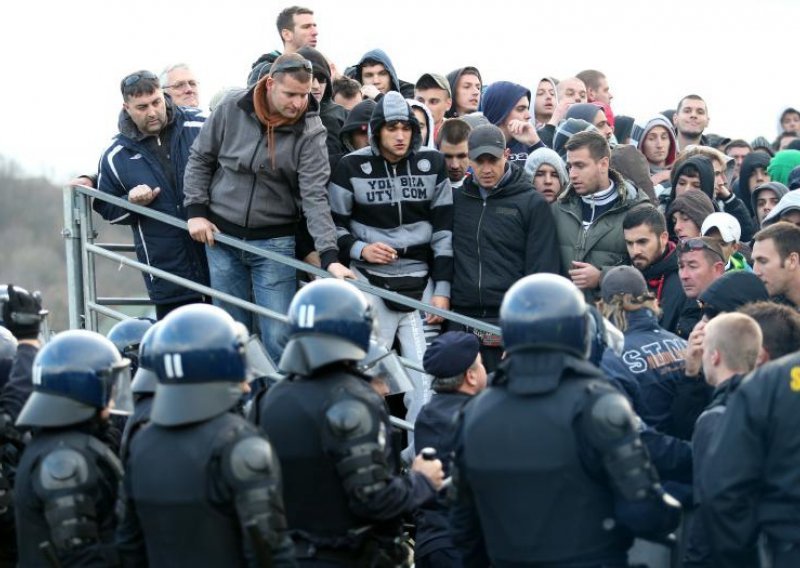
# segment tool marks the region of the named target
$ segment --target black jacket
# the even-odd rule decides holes
[[[672,333],[676,333],[680,316],[686,305],[687,299],[678,274],[678,257],[675,243],[668,242],[667,247],[662,257],[646,268],[642,272],[650,291],[656,295],[662,312],[659,318],[659,325]]]
[[[800,386],[800,354],[792,354],[764,365],[746,377],[730,399],[711,447],[707,465],[700,477],[700,496],[715,561],[726,566],[757,566],[754,549],[759,533],[764,533],[770,541],[781,543],[800,543],[797,504],[800,500],[800,451]]]
[[[507,166],[506,172],[497,187],[483,199],[478,186],[471,176],[467,177],[462,187],[454,192],[453,246],[455,267],[451,298],[454,311],[477,317],[497,317],[503,296],[510,286],[526,275],[542,272],[559,273],[561,259],[559,252],[554,219],[549,206],[543,197],[533,189],[532,183],[523,170]]]
[[[692,440],[694,462],[693,466],[695,490],[695,501],[698,506],[702,506],[699,489],[700,479],[706,466],[713,437],[718,430],[729,399],[732,394],[738,387],[742,379],[742,375],[735,375],[715,389],[710,403],[697,420]],[[711,567],[711,550],[709,545],[707,531],[703,520],[702,511],[691,517],[684,559],[684,566],[694,568]]]

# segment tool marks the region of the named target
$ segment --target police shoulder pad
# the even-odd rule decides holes
[[[236,441],[229,455],[229,465],[233,478],[237,481],[246,481],[271,475],[275,469],[273,449],[267,440],[260,436],[249,436]]]
[[[39,475],[39,482],[45,491],[51,491],[78,487],[86,483],[89,478],[89,465],[85,456],[80,452],[70,448],[61,448],[47,454],[41,463]]]
[[[365,402],[355,399],[349,399],[340,401],[331,406],[326,413],[326,420],[333,434],[340,438],[349,439],[361,437],[368,434],[373,430],[375,422],[373,418],[373,414]]]

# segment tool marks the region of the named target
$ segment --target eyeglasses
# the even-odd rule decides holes
[[[310,73],[313,73],[313,67],[310,61],[303,59],[302,61],[290,60],[283,61],[277,64],[273,64],[270,68],[270,76],[273,76],[278,73],[294,72],[304,70]]]
[[[152,80],[157,80],[157,76],[153,73],[148,71],[139,71],[141,72],[134,73],[127,76],[122,80],[122,88],[131,87],[138,83],[141,79]]]
[[[184,90],[188,87],[186,86],[193,88],[191,89],[196,89],[199,83],[195,80],[184,80],[170,85],[167,85],[163,88],[167,89]]]
[[[679,253],[685,253],[693,251],[705,250],[709,250],[719,257],[722,262],[726,262],[721,252],[712,247],[710,244],[699,237],[695,237],[682,240],[679,244]]]

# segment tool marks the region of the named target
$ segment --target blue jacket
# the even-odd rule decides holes
[[[664,433],[671,433],[671,409],[678,385],[684,378],[685,363],[683,353],[687,345],[686,341],[660,327],[653,312],[648,309],[641,309],[636,311],[626,312],[629,327],[625,332],[625,342],[623,354],[619,357],[611,350],[606,350],[601,361],[601,367],[621,388],[631,401],[635,411],[647,424]]]
[[[129,191],[139,184],[145,184],[153,188],[160,187],[160,193],[148,206],[154,210],[185,220],[186,216],[183,205],[183,179],[190,148],[202,127],[205,117],[198,109],[174,106],[167,96],[168,124],[158,137],[169,136],[169,160],[175,172],[167,172],[158,156],[152,150],[152,143],[160,144],[160,138],[143,136],[125,111],[121,111],[119,119],[119,131],[103,154],[99,166],[98,190],[126,200]],[[188,232],[134,213],[100,200],[94,200],[93,209],[112,224],[127,224],[131,226],[137,257],[140,262],[202,284],[208,284],[208,267],[203,246],[193,241]],[[200,298],[200,294],[166,280],[143,273],[149,296],[156,305]]]

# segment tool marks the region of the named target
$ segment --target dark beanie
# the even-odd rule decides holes
[[[692,189],[687,191],[673,200],[668,209],[667,214],[668,225],[670,226],[670,234],[674,234],[673,225],[671,221],[672,215],[677,212],[681,212],[691,219],[696,225],[698,229],[701,229],[704,219],[714,212],[714,207],[709,197],[704,193],[696,189]]]
[[[475,361],[480,349],[480,342],[474,334],[465,332],[446,332],[435,338],[427,348],[423,360],[423,367],[426,372],[434,377],[449,378],[463,375]]]
[[[493,124],[498,126],[502,124],[505,119],[513,109],[520,98],[527,96],[530,103],[531,93],[525,86],[506,81],[499,81],[492,84],[488,87],[481,100],[481,109],[485,117]]]
[[[677,184],[679,177],[684,171],[687,166],[692,165],[697,169],[700,175],[700,183],[702,191],[709,197],[709,200],[713,200],[714,195],[715,183],[714,167],[710,159],[703,155],[693,155],[681,163],[677,168],[672,170],[670,180],[672,188],[672,196],[675,197],[676,193]]]
[[[728,272],[710,284],[704,292],[700,294],[699,299],[718,312],[733,312],[743,305],[753,302],[769,300],[769,295],[764,284],[754,273],[743,270],[734,270]]]
[[[592,103],[580,103],[570,105],[567,111],[566,116],[567,119],[572,118],[584,120],[593,125],[598,111],[603,109]]]

